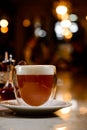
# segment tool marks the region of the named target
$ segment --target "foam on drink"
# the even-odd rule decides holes
[[[44,75],[53,75],[54,73],[54,69],[56,73],[56,67],[52,65],[25,65],[21,66],[19,65],[17,66],[16,67],[18,76],[19,75],[28,75],[26,74],[30,75],[28,74],[33,75],[33,74],[36,75],[40,74],[41,76],[41,74]],[[18,68],[18,69],[17,70],[17,68]]]

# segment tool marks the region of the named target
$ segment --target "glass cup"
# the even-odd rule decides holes
[[[23,105],[32,106],[38,106],[47,105],[55,98],[56,90],[56,67],[53,65],[17,65],[16,67],[15,65],[17,80],[18,86],[15,90],[15,95],[17,100],[19,104]]]

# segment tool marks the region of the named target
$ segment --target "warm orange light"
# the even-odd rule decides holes
[[[67,39],[71,39],[72,37],[72,33],[70,31],[69,35],[65,35],[66,40]]]
[[[66,13],[66,14],[60,16],[62,20],[66,20],[69,19],[69,14]]]
[[[8,31],[8,27],[1,27],[1,32],[3,33],[7,33]]]
[[[60,19],[60,20],[65,18],[66,20],[66,16],[68,16],[70,12],[71,10],[71,3],[67,1],[61,0],[58,1],[60,2],[54,2],[53,7],[53,13],[56,17]],[[68,15],[66,15],[67,13]]]
[[[71,39],[72,38],[72,34],[70,30],[68,28],[64,28],[63,31],[63,35],[64,35],[66,39]]]
[[[87,17],[86,15],[86,19],[87,21]]]
[[[23,22],[23,26],[25,27],[29,27],[31,23],[29,19],[24,19]]]

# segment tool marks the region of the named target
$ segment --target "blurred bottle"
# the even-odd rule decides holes
[[[8,52],[5,52],[5,57],[3,61],[2,62],[2,71],[6,71],[7,73],[8,69],[8,65],[9,61],[8,56]]]
[[[14,85],[13,78],[14,68],[15,60],[12,59],[12,55],[9,55],[9,58],[7,64],[6,68],[7,66],[8,78],[4,86],[0,91],[1,100],[8,100],[15,99],[14,89]],[[4,63],[6,63],[5,61]]]
[[[0,88],[4,88],[3,87],[5,84],[7,80],[8,74],[8,61],[9,63],[8,56],[8,52],[5,52],[5,56],[4,60],[0,63]]]

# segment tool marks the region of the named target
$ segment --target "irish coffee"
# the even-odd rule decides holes
[[[30,105],[33,106],[38,106],[42,105],[46,102],[48,101],[51,96],[53,92],[54,86],[54,80],[55,70],[55,66],[49,65],[25,65],[23,66],[16,66],[17,76],[18,86],[21,98],[25,103]]]

